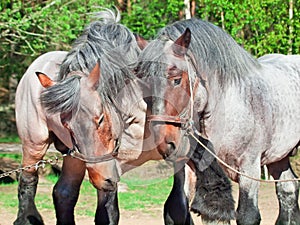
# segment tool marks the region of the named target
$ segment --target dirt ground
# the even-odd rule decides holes
[[[275,189],[274,184],[270,184],[262,183],[260,187],[259,196],[259,208],[261,213],[262,219],[261,225],[270,225],[275,224],[278,213],[279,208],[277,200],[275,193]],[[147,213],[144,211],[126,211],[121,209],[120,225],[163,225],[162,211],[163,211],[163,206],[156,208],[150,208]],[[17,213],[17,208],[12,212],[0,206],[0,225],[12,225],[16,217]],[[44,221],[46,225],[56,225],[54,210],[50,209],[43,209],[40,213],[42,214]],[[93,223],[93,217],[91,217],[76,215],[76,223],[80,225],[83,224],[88,225]],[[41,192],[51,195],[52,187],[47,186],[47,188],[39,185],[37,196]],[[12,193],[14,191],[17,196],[17,190],[8,190],[7,187],[0,186],[0,194],[3,195],[8,192]],[[233,195],[237,204],[238,192],[238,188],[237,184],[233,183]],[[195,225],[202,225],[201,221],[201,217],[197,217],[194,213],[193,216]],[[0,145],[0,151],[6,150],[9,148],[6,146]],[[231,221],[231,225],[236,225],[235,221]],[[41,183],[41,179],[39,183]]]
[[[275,193],[274,186],[271,184],[262,184],[260,189],[259,196],[259,207],[261,212],[262,220],[261,225],[270,225],[274,224],[278,213],[278,205]],[[135,211],[127,211],[121,210],[120,225],[163,225],[162,212],[162,205],[161,208],[153,208],[149,209],[147,213],[143,212]],[[4,208],[0,208],[0,225],[12,225],[16,217],[17,208],[15,213],[9,212]],[[55,218],[54,211],[46,209],[40,212],[42,214],[44,221],[46,225],[55,225]],[[93,217],[76,216],[76,220],[77,224],[93,224]],[[233,184],[233,195],[236,200],[238,196],[238,188],[236,184]],[[197,217],[196,215],[193,215],[194,220],[196,225],[202,225],[201,221],[201,217]],[[5,194],[6,190],[0,187],[0,194]],[[44,188],[38,188],[38,192],[45,192]],[[233,220],[232,225],[236,224]],[[15,190],[15,191],[17,195],[17,191]]]

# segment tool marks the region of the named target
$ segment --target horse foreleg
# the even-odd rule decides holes
[[[299,181],[292,181],[290,182],[276,182],[276,192],[279,203],[279,215],[276,222],[276,225],[300,225],[300,214],[298,202],[299,190]],[[269,171],[271,175],[272,175],[274,179],[292,179],[297,178],[292,169],[289,160],[288,156],[281,160],[269,165],[268,166]]]
[[[38,172],[36,171],[32,173],[28,173],[24,171],[20,174],[19,181],[18,192],[19,206],[18,215],[16,221],[15,220],[14,225],[30,225],[34,224],[36,225],[40,225],[44,224],[41,216],[38,212],[36,206],[34,202],[34,198],[35,198],[38,181]]]
[[[17,218],[13,225],[30,225],[34,224],[36,225],[40,225],[44,224],[43,220],[37,209],[34,201],[36,193],[38,181],[38,171],[33,167],[21,172],[19,178],[18,191],[18,195],[19,205]],[[22,167],[32,166],[44,157],[48,144],[35,145],[31,144],[23,144],[23,148]]]
[[[174,163],[174,172],[175,170],[173,186],[170,194],[164,206],[164,221],[166,225],[194,225],[189,209],[188,199],[184,191],[185,175],[185,167],[184,163],[177,162],[179,163]]]
[[[232,196],[232,191],[231,184],[228,178],[223,170],[218,163],[216,159],[201,146],[193,140],[191,140],[191,146],[196,146],[190,161],[194,164],[194,169],[197,178],[196,185],[195,195],[193,199],[191,207],[191,211],[200,215],[201,215],[202,223],[207,225],[224,224],[230,224],[230,220],[235,220],[235,211],[234,200]],[[213,152],[213,147],[211,143],[207,140],[201,137],[198,137],[201,141],[207,147]]]
[[[75,223],[74,213],[74,209],[78,199],[79,194],[80,186],[84,177],[86,168],[85,163],[77,159],[72,158],[68,156],[63,158],[63,163],[62,172],[60,177],[53,190],[53,200],[55,208],[57,221],[57,225],[74,225]]]
[[[117,189],[114,191],[105,191],[99,190],[97,191],[98,197],[98,203],[95,218],[95,224],[98,225],[117,225],[119,222],[119,216],[120,216],[118,204],[118,197],[117,193],[118,191]]]
[[[239,180],[239,198],[237,212],[237,224],[240,225],[259,225],[261,220],[260,211],[259,213],[258,204],[258,196],[259,182],[245,177],[240,175]],[[260,162],[257,162],[247,166],[244,168],[247,168],[247,175],[252,176],[258,179],[259,179],[261,174],[260,167]],[[242,169],[241,169],[241,171],[246,171]]]

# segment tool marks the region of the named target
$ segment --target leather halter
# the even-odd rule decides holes
[[[116,144],[112,152],[110,153],[99,156],[87,156],[81,153],[80,150],[80,149],[73,136],[71,131],[70,130],[71,141],[72,139],[73,148],[68,149],[68,152],[65,154],[63,154],[63,157],[68,156],[78,159],[86,163],[99,163],[108,161],[116,159],[116,158],[118,154],[118,150],[121,144],[119,140],[120,139],[116,139]],[[113,99],[110,99],[112,103],[117,115],[118,115],[120,121],[122,121],[121,114],[123,113],[120,108],[117,104]],[[123,128],[120,129],[120,135],[118,136],[121,136]],[[124,125],[123,123],[120,124]]]
[[[185,60],[187,64],[189,85],[191,95],[190,98],[190,110],[189,114],[191,114],[187,117],[182,117],[187,113],[185,112],[189,110],[184,110],[184,112],[177,116],[165,115],[151,115],[147,116],[147,121],[152,122],[152,121],[156,122],[160,122],[171,123],[180,125],[182,129],[191,129],[193,125],[193,113],[194,97],[195,93],[194,92],[197,88],[199,84],[199,79],[196,79],[196,80],[193,87],[192,88],[192,83],[190,77],[190,72],[196,73],[196,68],[193,62],[188,59],[185,55]],[[191,63],[194,68],[189,67]]]
[[[93,156],[91,157],[83,155],[85,154],[80,153],[79,148],[72,135],[71,134],[71,138],[73,143],[73,148],[68,150],[67,154],[62,155],[65,156],[70,156],[74,158],[78,159],[86,163],[97,163],[109,161],[115,159],[118,154],[118,148],[120,147],[120,143],[117,139],[117,143],[112,153],[105,154],[100,156]]]
[[[148,117],[147,115],[147,120],[149,121],[162,122],[178,124],[184,124],[188,122],[188,119],[186,118],[182,118],[179,116],[162,115],[149,115]]]

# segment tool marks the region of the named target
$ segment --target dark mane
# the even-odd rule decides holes
[[[82,71],[87,77],[98,61],[100,62],[101,80],[98,91],[104,103],[109,101],[110,98],[114,98],[122,87],[124,87],[126,80],[134,78],[132,71],[134,62],[136,61],[140,50],[132,33],[128,28],[119,23],[119,12],[116,16],[111,10],[105,10],[96,15],[98,20],[88,25],[81,36],[76,40],[71,50],[66,57],[61,66],[58,79],[61,80],[65,79],[68,74],[73,71]]]
[[[66,114],[72,113],[76,113],[78,109],[78,107],[80,100],[80,76],[72,76],[67,78],[53,86],[49,87],[43,91],[40,98],[42,106],[46,109],[47,113],[51,114],[62,113],[62,112]]]
[[[257,70],[260,66],[257,60],[254,58],[235,42],[234,39],[220,28],[210,23],[197,19],[189,19],[191,20],[180,21],[166,27],[160,31],[156,40],[152,41],[142,53],[139,59],[139,71],[141,71],[141,76],[145,77],[150,76],[163,76],[156,71],[163,71],[158,62],[165,62],[164,53],[160,54],[166,43],[166,41],[170,40],[174,41],[184,32],[187,27],[193,32],[188,54],[192,53],[196,61],[198,73],[205,74],[209,79],[217,76],[218,82],[220,87],[223,87],[226,83],[242,79],[247,74],[251,71]]]

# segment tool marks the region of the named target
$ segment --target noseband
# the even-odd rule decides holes
[[[196,79],[196,80],[193,87],[192,82],[190,77],[190,73],[194,73],[196,77],[196,69],[195,64],[191,61],[189,60],[187,56],[185,56],[185,60],[187,64],[190,93],[190,108],[185,110],[177,116],[165,115],[151,115],[147,116],[147,121],[152,122],[158,122],[169,123],[173,124],[180,125],[181,129],[187,130],[188,131],[192,129],[194,123],[193,118],[193,113],[194,97],[195,93],[194,92],[197,88],[199,84],[199,79]],[[191,64],[192,64],[194,68],[191,68]],[[184,115],[189,114],[188,117]]]
[[[68,150],[69,151],[65,154],[63,154],[64,158],[66,156],[70,156],[73,158],[79,159],[80,160],[86,163],[99,163],[109,161],[115,159],[118,154],[118,150],[120,146],[120,142],[117,138],[117,144],[116,144],[114,149],[112,152],[112,153],[105,154],[101,156],[92,156],[94,157],[85,156],[84,154],[80,153],[79,147],[75,141],[75,140],[71,134],[72,144],[73,142],[73,148]]]
[[[116,143],[114,148],[112,152],[110,153],[99,156],[87,156],[81,153],[78,145],[75,140],[73,135],[71,131],[70,133],[71,139],[72,140],[73,148],[70,148],[66,154],[63,154],[63,156],[70,156],[74,158],[78,159],[86,163],[99,163],[109,161],[115,159],[117,159],[116,158],[118,154],[118,150],[121,144],[119,138],[116,139]],[[122,121],[121,114],[122,113],[123,113],[120,109],[116,104],[116,102],[111,99],[112,103],[114,104],[113,108],[114,108],[119,118],[119,121]],[[120,129],[120,133],[119,137],[121,136],[123,128],[123,126],[122,125]]]

